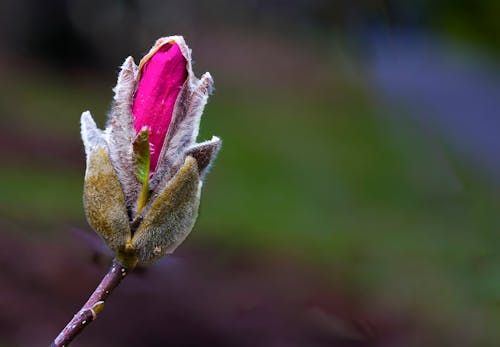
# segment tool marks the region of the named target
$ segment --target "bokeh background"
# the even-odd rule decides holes
[[[139,60],[159,36],[182,33],[193,50],[196,75],[211,71],[217,87],[204,113],[200,141],[217,134],[224,140],[223,149],[204,187],[199,220],[191,235],[175,254],[129,276],[108,301],[102,316],[75,341],[73,346],[386,346],[500,346],[500,40],[500,3],[496,0],[469,1],[323,0],[165,1],[153,0],[1,0],[0,13],[0,347],[47,346],[85,300],[103,275],[112,257],[84,220],[81,196],[85,162],[79,131],[80,112],[89,109],[103,127],[118,69],[128,54]]]

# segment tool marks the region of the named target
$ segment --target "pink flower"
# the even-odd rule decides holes
[[[177,98],[188,76],[187,67],[187,62],[182,53],[177,43],[168,42],[161,46],[143,64],[139,66],[139,80],[132,107],[132,112],[134,116],[134,128],[138,134],[143,127],[148,127],[151,155],[150,172],[154,173],[158,160],[172,117]]]
[[[90,113],[84,112],[81,118],[81,131],[87,157],[87,166],[84,188],[84,205],[88,221],[112,250],[116,251],[122,264],[133,261],[148,264],[173,251],[189,234],[196,220],[203,181],[221,146],[221,140],[217,137],[201,142],[197,142],[198,131],[203,110],[212,90],[213,80],[208,71],[198,79],[193,73],[191,63],[191,51],[181,36],[159,38],[137,67],[132,57],[128,57],[122,65],[116,86],[113,105],[106,128],[102,130],[98,129]]]

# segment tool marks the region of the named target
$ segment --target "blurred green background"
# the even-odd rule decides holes
[[[6,0],[0,6],[0,236],[5,240],[0,243],[0,346],[35,346],[48,343],[88,295],[107,265],[100,240],[94,240],[83,213],[81,194],[85,161],[79,133],[79,115],[88,108],[103,127],[118,69],[126,55],[133,55],[137,62],[159,36],[182,34],[193,51],[196,75],[210,70],[217,85],[204,113],[199,141],[217,135],[223,139],[223,148],[205,184],[198,223],[178,253],[122,286],[122,296],[110,301],[104,315],[75,342],[75,346],[125,345],[152,346],[494,346],[500,344],[500,156],[499,1],[328,1],[324,0],[264,1],[60,1]],[[120,316],[113,318],[113,311],[145,296],[151,301],[150,322],[139,313],[129,316],[124,341],[117,338]],[[198,288],[176,292],[174,298],[148,292],[147,286],[175,287],[174,281]],[[183,301],[178,310],[192,312],[178,322],[168,311],[175,300]],[[233,302],[236,296],[252,313],[251,319],[233,315],[242,308]],[[66,282],[77,271],[78,293]],[[182,325],[182,333],[164,327]],[[217,306],[204,305],[217,297]],[[190,306],[203,307],[194,314]],[[292,282],[275,280],[284,276]]]

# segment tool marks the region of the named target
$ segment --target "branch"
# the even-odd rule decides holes
[[[105,301],[111,293],[121,282],[124,277],[133,269],[133,265],[127,268],[114,259],[109,270],[95,290],[83,306],[74,316],[71,320],[55,339],[51,346],[52,347],[65,347],[94,320],[96,319],[99,313],[103,310]]]

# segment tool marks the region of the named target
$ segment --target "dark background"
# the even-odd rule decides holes
[[[223,149],[204,187],[199,219],[191,235],[175,254],[131,275],[108,301],[102,316],[75,341],[73,346],[493,346],[500,344],[500,97],[499,60],[500,50],[500,2],[494,0],[472,1],[293,0],[283,1],[215,1],[1,0],[0,15],[0,347],[48,345],[93,290],[112,257],[85,221],[81,199],[85,160],[79,133],[79,115],[88,108],[103,127],[119,65],[130,54],[138,61],[158,37],[181,33],[193,51],[195,74],[211,71],[217,87],[205,110],[199,141],[218,134],[223,140]]]

